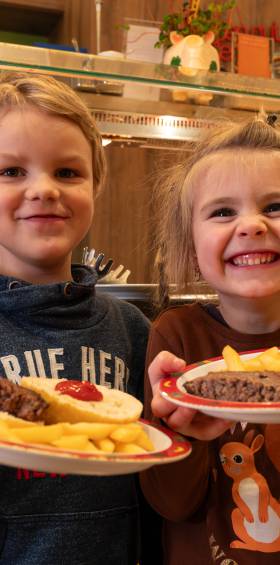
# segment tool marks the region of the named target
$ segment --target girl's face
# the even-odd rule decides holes
[[[63,280],[71,278],[71,253],[87,232],[91,223],[93,214],[93,194],[92,151],[89,143],[79,126],[64,118],[48,115],[28,105],[25,109],[11,109],[0,116],[0,272],[32,282],[46,282],[54,280]]]
[[[199,267],[204,278],[218,293],[221,301],[230,296],[254,299],[269,297],[280,293],[280,151],[242,150],[237,152],[228,151],[220,152],[208,158],[196,184],[193,202],[193,238]]]

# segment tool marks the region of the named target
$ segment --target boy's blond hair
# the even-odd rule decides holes
[[[261,113],[252,120],[236,124],[229,122],[224,122],[219,126],[211,129],[207,135],[195,148],[189,156],[185,153],[178,163],[170,168],[167,174],[163,171],[160,179],[157,180],[155,192],[155,207],[158,215],[156,228],[157,238],[157,264],[160,274],[160,285],[159,300],[162,305],[167,305],[168,285],[172,283],[176,284],[178,289],[184,289],[187,282],[194,282],[197,266],[192,233],[192,197],[199,174],[204,172],[210,155],[223,151],[258,150],[266,151],[271,150],[280,150],[280,129],[274,126],[274,122]]]
[[[75,123],[80,127],[92,148],[92,159],[94,184],[93,189],[95,197],[103,186],[106,173],[106,165],[101,136],[97,128],[89,110],[76,93],[67,85],[49,76],[35,74],[28,72],[0,72],[0,110],[12,107],[22,107],[27,103],[48,114],[55,115],[68,119]]]

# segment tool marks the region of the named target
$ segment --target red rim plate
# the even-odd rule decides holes
[[[167,399],[172,399],[181,403],[185,403],[187,405],[194,404],[201,407],[209,408],[213,407],[216,408],[245,410],[252,409],[262,410],[273,409],[280,409],[280,402],[248,402],[228,401],[204,398],[184,392],[178,387],[178,383],[179,379],[192,370],[203,365],[217,361],[223,360],[223,356],[218,356],[210,359],[188,365],[181,370],[180,373],[176,373],[162,379],[159,386],[162,393]],[[261,349],[259,350],[255,350],[239,352],[240,356],[251,354],[257,355],[266,349]]]
[[[119,461],[149,461],[162,459],[166,460],[189,455],[192,449],[189,441],[183,436],[154,422],[143,419],[139,420],[148,426],[156,428],[170,438],[171,444],[168,448],[160,451],[137,454],[124,454],[88,453],[77,451],[56,448],[51,446],[38,445],[34,444],[12,442],[0,440],[0,446],[15,448],[22,450],[30,451],[38,453],[69,457],[69,458],[95,460],[116,462]]]

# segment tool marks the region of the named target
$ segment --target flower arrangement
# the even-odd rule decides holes
[[[167,49],[173,44],[169,36],[173,31],[184,37],[190,35],[198,35],[202,36],[212,31],[216,39],[222,38],[230,27],[226,19],[227,14],[236,6],[236,0],[227,0],[223,2],[210,2],[206,9],[198,9],[195,14],[192,9],[192,1],[183,1],[181,12],[177,12],[165,15],[161,26],[158,40],[155,44],[155,47]]]

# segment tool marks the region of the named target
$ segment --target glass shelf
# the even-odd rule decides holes
[[[181,73],[176,67],[160,64],[153,64],[144,62],[112,59],[89,54],[85,54],[5,43],[0,43],[0,69],[32,70],[67,77],[73,77],[77,79],[95,82],[96,81],[123,83],[127,82],[172,90],[184,89],[188,91],[208,93],[215,95],[241,97],[262,100],[280,101],[280,79],[268,79],[249,77],[231,73],[198,71],[195,76],[187,76]]]

